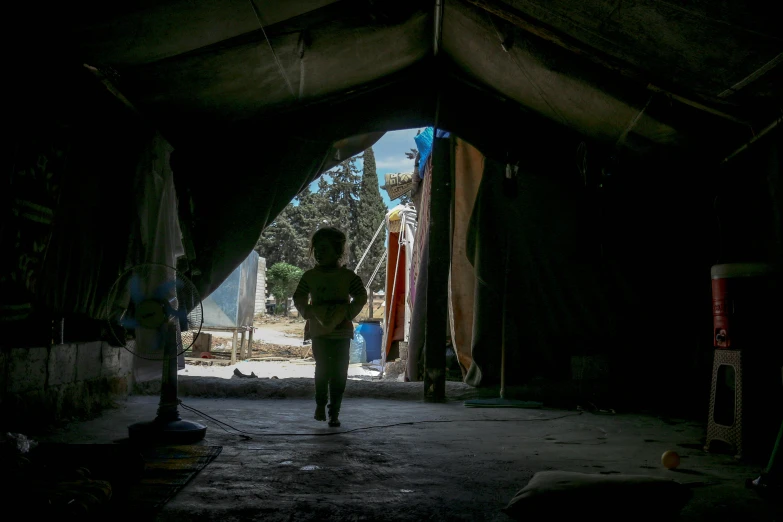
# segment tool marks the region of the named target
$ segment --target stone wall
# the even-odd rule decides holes
[[[102,408],[112,405],[116,399],[128,397],[132,384],[132,354],[123,348],[113,347],[101,342],[57,345],[47,347],[25,348],[4,348],[0,353],[0,404],[4,413],[0,423],[12,427],[32,429],[51,424],[70,417],[83,417],[97,414]]]

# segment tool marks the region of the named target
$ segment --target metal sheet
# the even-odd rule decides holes
[[[255,309],[255,295],[258,265],[258,254],[253,251],[223,282],[218,288],[203,301],[202,305],[203,309],[204,327],[233,327],[252,326]]]

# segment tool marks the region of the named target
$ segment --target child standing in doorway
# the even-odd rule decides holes
[[[293,296],[294,303],[301,316],[307,320],[305,327],[305,339],[311,338],[313,354],[316,362],[315,375],[315,390],[316,408],[314,418],[319,421],[327,421],[326,407],[328,402],[329,427],[340,427],[340,422],[338,417],[347,379],[350,343],[353,338],[353,320],[367,303],[367,296],[361,278],[342,264],[346,246],[346,235],[335,227],[325,227],[316,231],[311,240],[310,253],[316,262],[316,267],[304,273]]]

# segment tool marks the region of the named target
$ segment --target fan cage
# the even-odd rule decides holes
[[[180,355],[193,346],[201,331],[203,323],[203,310],[201,300],[195,285],[183,273],[168,265],[153,263],[132,266],[118,277],[111,289],[106,302],[106,317],[109,329],[118,344],[140,358],[151,360],[164,360],[163,344],[167,329],[179,322],[176,355]],[[152,300],[160,304],[165,312],[165,321],[156,328],[152,328],[141,326],[139,319],[134,315],[137,307],[144,300]]]

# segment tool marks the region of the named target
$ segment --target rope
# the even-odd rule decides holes
[[[385,217],[379,226],[369,244],[356,266],[353,272],[357,272],[362,264],[374,242],[379,234],[385,223]]]
[[[269,47],[280,73],[288,87],[292,95],[296,98],[296,94],[274,49],[266,33],[265,29],[261,20],[261,16],[258,8],[253,0],[249,0],[263,35]]]
[[[309,437],[332,436],[367,430],[426,424],[466,422],[542,422],[559,420],[582,415],[582,411],[549,417],[519,418],[504,419],[488,418],[453,419],[442,419],[411,421],[382,425],[373,425],[338,431],[334,431],[303,433],[269,433],[245,431],[237,428],[225,422],[210,416],[205,413],[178,400],[179,406],[212,421],[227,433],[231,435],[236,435],[246,440],[252,440],[251,436],[262,437]],[[251,450],[256,450],[261,448],[247,448]],[[231,433],[227,428],[237,433]]]
[[[380,259],[374,270],[374,271],[370,277],[368,282],[365,287],[366,290],[369,291],[371,285],[381,266],[381,265],[385,258],[388,253],[388,249],[386,249]]]

